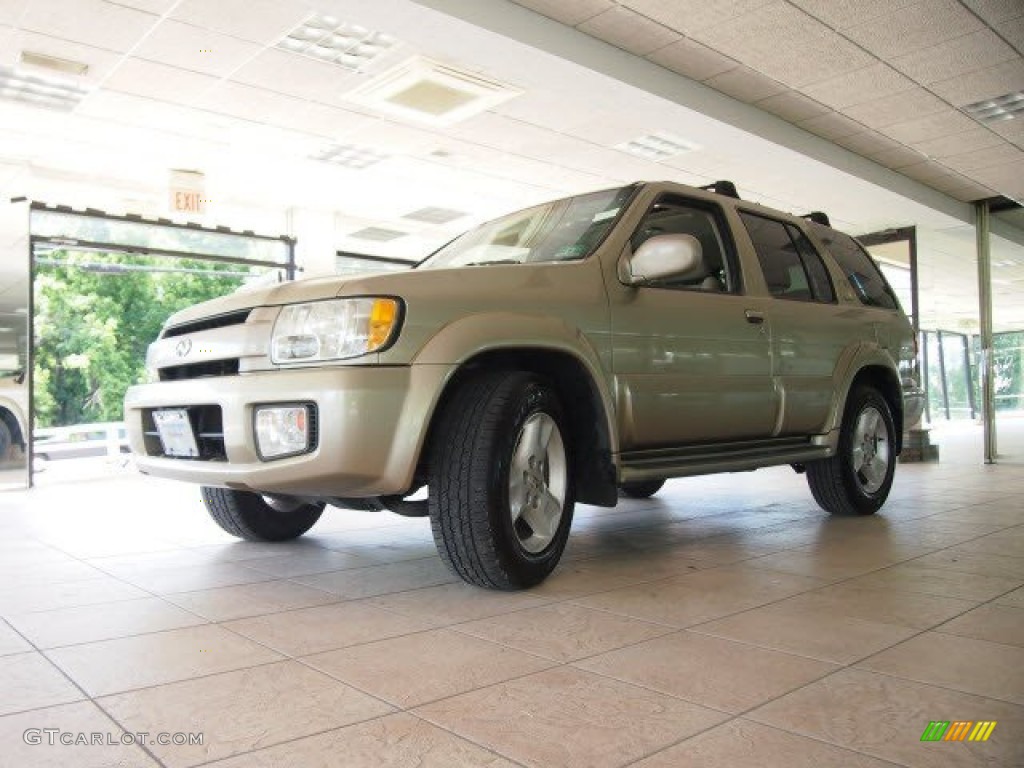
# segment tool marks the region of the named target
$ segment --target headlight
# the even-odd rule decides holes
[[[396,298],[350,298],[284,306],[275,323],[271,348],[271,358],[273,363],[307,362],[357,357],[383,348],[391,341],[399,323],[399,303]]]

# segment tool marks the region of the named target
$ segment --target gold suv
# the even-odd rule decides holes
[[[199,483],[210,514],[227,532],[251,540],[287,540],[307,532],[328,504],[429,516],[439,553],[454,572],[470,583],[502,590],[538,584],[555,568],[567,541],[575,501],[613,507],[620,496],[648,497],[668,478],[787,464],[805,472],[816,502],[834,514],[861,515],[877,512],[888,496],[904,427],[916,423],[922,409],[912,328],[880,271],[856,240],[830,228],[823,213],[798,217],[739,200],[728,181],[700,189],[669,183],[644,183],[567,198],[511,214],[468,231],[408,272],[302,280],[207,302],[172,316],[147,356],[154,382],[128,391],[125,410],[132,447],[143,473]],[[426,486],[427,501],[409,499]]]

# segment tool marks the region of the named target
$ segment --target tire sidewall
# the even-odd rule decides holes
[[[497,553],[500,564],[521,586],[530,586],[543,580],[557,565],[566,544],[571,525],[574,502],[574,489],[572,479],[572,449],[562,410],[554,393],[539,380],[531,378],[525,382],[514,403],[506,412],[499,425],[495,447],[495,461],[489,477],[489,522],[498,544]],[[562,515],[558,529],[550,544],[541,552],[531,553],[523,547],[514,529],[510,510],[509,491],[510,470],[516,443],[525,422],[536,413],[545,413],[554,420],[561,434],[567,465],[567,483]]]
[[[842,463],[842,476],[849,501],[863,514],[870,514],[880,509],[887,499],[894,479],[896,460],[896,442],[895,427],[889,407],[884,398],[874,389],[867,388],[855,391],[845,417],[841,437],[840,459]],[[852,460],[854,433],[857,422],[866,407],[872,407],[880,413],[885,425],[890,453],[885,479],[877,491],[869,494],[860,484],[853,470]]]

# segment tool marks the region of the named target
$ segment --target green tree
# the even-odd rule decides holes
[[[60,265],[37,265],[35,284],[34,388],[36,423],[41,427],[100,421],[120,421],[123,417],[123,397],[128,387],[143,380],[146,348],[158,335],[162,324],[171,313],[188,306],[229,293],[241,284],[242,278],[217,273],[239,271],[239,266],[186,259],[171,259],[123,254],[85,254],[55,250],[47,259]],[[204,274],[151,271],[106,272],[91,266],[100,263],[115,271],[118,266],[193,268],[204,270]]]

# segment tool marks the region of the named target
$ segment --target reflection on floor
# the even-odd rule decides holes
[[[76,484],[59,483],[0,497],[0,750],[9,765],[194,765],[225,759],[224,766],[644,766],[1021,766],[1024,754],[1024,468],[947,463],[900,468],[892,500],[881,515],[866,519],[830,519],[815,507],[802,480],[787,468],[671,482],[657,498],[609,510],[579,507],[566,559],[546,585],[524,594],[494,594],[457,584],[436,559],[427,521],[332,510],[304,540],[279,546],[234,542],[209,523],[194,487],[131,476]],[[929,721],[996,721],[988,742],[920,742]],[[103,734],[103,745],[31,745],[26,728]],[[157,733],[203,733],[203,744],[158,744]],[[141,744],[121,743],[121,732],[149,732]]]

